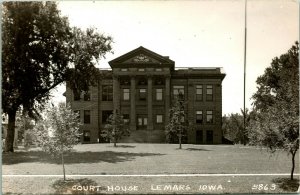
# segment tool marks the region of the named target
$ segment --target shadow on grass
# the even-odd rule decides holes
[[[210,150],[198,148],[187,148],[184,150],[193,151],[212,151]]]
[[[115,148],[134,148],[137,146],[125,145],[117,145],[116,147],[112,146],[108,146],[106,147]]]
[[[61,179],[54,182],[51,187],[55,190],[55,194],[98,194],[105,190],[105,187],[98,186],[96,182],[90,179],[86,178],[81,178],[83,179],[68,179],[65,181]]]
[[[290,192],[296,192],[298,190],[299,186],[299,179],[296,179],[292,180],[289,178],[277,178],[272,180],[278,187],[285,191]]]
[[[212,151],[210,150],[198,148],[185,148],[183,147],[182,149],[176,148],[176,150],[181,150],[181,151],[185,150],[190,151]]]
[[[65,155],[65,164],[89,163],[95,163],[102,162],[115,163],[135,160],[135,158],[139,157],[143,157],[159,155],[165,155],[158,153],[138,153],[122,152],[110,151],[92,152],[88,151],[86,152],[71,152]],[[61,160],[60,157],[55,158],[48,154],[42,151],[20,151],[22,152],[6,153],[2,155],[2,165],[8,165],[22,163],[39,162],[44,163],[61,164]]]

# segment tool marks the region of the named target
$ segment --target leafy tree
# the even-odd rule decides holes
[[[26,113],[23,109],[19,109],[16,114],[16,125],[18,128],[18,142],[20,142],[23,140],[24,140],[24,144],[25,146],[29,145],[31,141],[30,138],[30,134],[29,132],[33,129],[34,125],[34,123],[33,119],[29,117],[27,111]]]
[[[60,13],[55,2],[8,2],[3,2],[2,19],[2,108],[4,113],[8,114],[8,129],[7,136],[5,140],[5,152],[13,152],[13,143],[16,113],[20,106],[32,117],[37,117],[39,108],[42,108],[46,101],[49,99],[51,90],[65,81],[69,81],[70,87],[76,92],[83,90],[87,91],[89,86],[95,84],[99,74],[94,65],[107,52],[111,50],[111,37],[99,34],[92,29],[88,29],[85,31],[75,27],[71,28],[66,17],[61,17]]]
[[[291,178],[292,180],[295,166],[295,156],[299,146],[299,45],[297,41],[287,53],[273,59],[270,67],[267,68],[262,76],[258,77],[257,82],[258,86],[258,90],[254,95],[254,107],[257,112],[257,114],[250,124],[251,133],[250,134],[251,143],[263,146],[267,146],[271,152],[275,152],[278,148],[283,149],[292,155],[292,163]]]
[[[55,157],[61,157],[62,167],[63,165],[63,170],[64,180],[66,180],[65,172],[64,157],[66,153],[71,151],[74,146],[75,145],[80,142],[78,138],[82,135],[79,130],[81,124],[77,113],[74,113],[69,105],[66,105],[62,103],[57,106],[46,108],[45,116],[38,122],[34,129],[37,144],[46,152],[50,154]]]
[[[114,111],[114,113],[109,116],[107,120],[107,124],[104,127],[104,129],[101,135],[107,139],[108,140],[113,140],[114,146],[115,148],[117,145],[117,143],[122,137],[131,135],[130,134],[130,131],[127,124],[125,124],[123,117],[118,111]]]
[[[223,117],[222,128],[224,137],[235,143],[241,143],[242,141],[242,134],[241,130],[243,127],[243,119],[241,115],[237,113],[232,114]]]
[[[184,107],[184,102],[182,97],[182,94],[179,94],[179,96],[175,96],[174,101],[174,103],[169,112],[170,116],[170,118],[169,122],[166,126],[166,136],[168,141],[170,141],[175,138],[174,137],[175,135],[178,139],[179,147],[179,149],[182,149],[182,140],[185,135],[186,132],[185,131],[186,127],[184,123],[185,116]]]
[[[250,114],[247,108],[245,113],[241,108],[241,113],[243,114],[237,113],[233,113],[227,116],[226,115],[223,117],[222,126],[224,137],[234,142],[235,143],[241,143],[245,145],[249,142],[248,132],[250,119],[253,114],[251,111]],[[246,127],[244,130],[244,115],[246,120],[245,127]]]
[[[263,111],[267,109],[277,103],[278,100],[283,100],[287,102],[297,103],[299,94],[298,95],[299,87],[298,89],[299,77],[298,79],[299,71],[299,59],[298,55],[299,51],[299,45],[297,41],[287,53],[273,59],[270,67],[266,68],[264,74],[258,77],[256,82],[258,86],[257,92],[253,95],[254,103],[253,103],[256,110]]]

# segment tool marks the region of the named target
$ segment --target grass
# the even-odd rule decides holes
[[[84,191],[72,190],[72,186],[76,185],[91,186],[100,185],[99,191],[87,191],[87,193],[121,193],[121,191],[109,191],[107,186],[138,186],[138,191],[127,191],[124,193],[181,193],[278,193],[295,192],[298,188],[299,184],[299,180],[289,181],[289,176],[239,176],[205,177],[201,176],[185,177],[91,177],[83,175],[140,174],[198,174],[223,173],[231,174],[290,173],[291,163],[291,157],[281,150],[271,156],[265,149],[259,149],[251,147],[219,145],[194,145],[188,144],[184,145],[182,150],[178,150],[178,145],[168,144],[119,144],[117,149],[110,144],[88,144],[76,146],[73,152],[66,156],[65,160],[66,166],[66,174],[71,175],[82,175],[82,177],[68,177],[69,181],[65,182],[61,181],[62,177],[29,177],[23,178],[17,177],[3,177],[3,192],[7,193],[28,194],[35,192],[39,194],[55,194],[59,193],[74,194],[79,194]],[[37,149],[25,150],[21,148],[14,153],[3,154],[3,175],[62,175],[62,167],[60,163],[60,159],[54,159]],[[167,187],[168,191],[155,190],[163,187],[165,185],[180,185],[189,186],[190,190],[171,190]],[[264,190],[252,189],[254,184],[277,185],[275,190]],[[222,189],[215,190],[199,189],[201,185],[222,185]],[[299,162],[297,158],[295,173],[299,173]],[[299,175],[294,178],[299,179]]]

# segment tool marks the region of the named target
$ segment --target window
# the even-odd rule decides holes
[[[112,116],[113,111],[111,110],[104,110],[106,111],[102,111],[102,124],[106,124],[108,119],[111,114]]]
[[[173,94],[174,96],[178,96],[180,100],[181,99],[184,99],[184,86],[173,86]]]
[[[123,114],[123,120],[125,124],[129,124],[129,114]]]
[[[6,121],[6,118],[3,114],[2,119],[3,122]]]
[[[206,88],[206,100],[208,101],[212,101],[213,99],[213,86],[211,85],[207,85]]]
[[[82,97],[83,94],[83,100],[86,101],[90,101],[91,100],[91,96],[90,92],[79,92],[73,91],[74,99],[74,101],[80,101],[80,100]]]
[[[84,123],[86,124],[90,124],[90,110],[84,110]]]
[[[196,88],[196,100],[201,101],[203,100],[203,90],[202,85],[197,85]]]
[[[163,115],[156,115],[156,123],[163,123]]]
[[[155,71],[160,72],[163,70],[160,68],[156,68]]]
[[[144,78],[142,78],[138,80],[138,85],[147,85],[147,80]]]
[[[129,100],[130,98],[130,90],[128,89],[123,89],[123,100]]]
[[[113,86],[111,85],[103,85],[102,88],[102,101],[112,101],[113,99]]]
[[[209,123],[213,123],[213,111],[206,111],[206,122]]]
[[[145,116],[141,116],[141,115],[136,118],[138,118],[137,122],[138,120],[138,127],[142,128],[147,126],[147,117]]]
[[[156,89],[156,100],[162,100],[163,98],[163,90],[161,89]]]
[[[173,94],[175,95],[184,94],[184,86],[173,86]]]
[[[143,122],[143,119],[139,117],[138,118],[138,126],[142,126]]]
[[[146,70],[143,68],[138,69],[139,72],[144,72]]]
[[[84,93],[83,97],[84,101],[90,101],[91,100],[91,96],[90,92],[84,92]]]
[[[78,115],[77,116],[77,119],[80,119],[80,110],[74,110],[74,114]]]
[[[120,80],[120,84],[123,85],[130,85],[130,80],[127,78],[121,78]]]
[[[160,78],[156,78],[155,80],[154,78],[154,84],[157,85],[164,85],[165,83],[165,79]]]
[[[126,68],[122,68],[121,71],[124,72],[128,71],[128,69]]]
[[[196,123],[198,124],[202,124],[203,122],[203,115],[202,111],[196,111]]]
[[[83,136],[83,141],[86,142],[90,142],[90,131],[84,131]]]
[[[146,100],[146,89],[139,89],[139,99],[142,100]]]

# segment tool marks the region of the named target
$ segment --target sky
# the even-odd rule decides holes
[[[114,54],[108,54],[98,62],[97,67],[104,68],[110,68],[107,62],[138,47],[142,46],[164,56],[168,56],[174,61],[176,67],[223,67],[226,73],[222,86],[223,99],[222,112],[226,114],[239,112],[243,105],[244,52],[245,16],[245,0],[196,0],[194,1],[65,1],[57,3],[62,15],[68,17],[71,25],[84,29],[92,27],[96,28],[98,32],[112,37],[114,42],[112,45]],[[246,92],[246,107],[251,109],[251,97],[256,91],[256,78],[264,73],[265,68],[269,66],[273,58],[287,52],[299,37],[299,5],[297,0],[247,0],[247,13]],[[55,96],[54,101],[62,101],[65,87],[61,87],[54,91]]]

